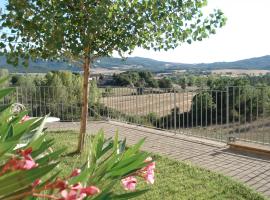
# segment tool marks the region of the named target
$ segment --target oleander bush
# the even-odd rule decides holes
[[[37,118],[27,116],[27,111],[21,109],[17,109],[15,104],[0,106],[0,199],[10,200],[29,199],[57,199],[61,200],[104,199],[129,199],[145,193],[148,190],[136,190],[136,185],[138,180],[145,181],[150,184],[154,184],[154,173],[155,163],[147,153],[140,151],[140,147],[144,143],[144,139],[135,145],[127,148],[125,140],[120,141],[117,133],[114,138],[106,139],[102,131],[90,137],[90,148],[85,150],[88,152],[87,157],[83,165],[80,169],[75,169],[67,176],[62,178],[60,174],[61,170],[57,167],[59,163],[58,157],[65,152],[65,149],[51,149],[54,143],[53,139],[45,139],[44,127],[47,117]],[[0,100],[14,91],[12,88],[0,89]],[[123,190],[121,193],[113,191],[114,184],[122,184]],[[2,83],[7,79],[2,79]]]

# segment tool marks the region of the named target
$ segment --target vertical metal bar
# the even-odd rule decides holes
[[[48,100],[48,110],[49,114],[51,110],[50,106],[50,102],[51,102],[49,98]],[[47,87],[48,97],[48,99],[51,95],[50,94],[49,87]]]
[[[193,111],[194,113],[193,106],[194,108],[193,104],[193,100],[194,94],[192,90],[191,95],[191,119],[192,117],[191,122],[191,127],[193,130],[194,123],[193,125],[194,121],[194,115]]]
[[[239,140],[241,136],[240,136],[241,122],[241,87],[238,87],[238,92],[239,100],[238,104],[239,103],[238,107],[239,106],[238,110],[238,114],[239,120],[238,118],[239,123],[238,134]]]
[[[232,107],[233,111],[235,110],[235,88],[233,85],[232,89],[233,87],[233,92],[232,103],[233,101]],[[233,113],[233,126],[235,122],[235,116],[234,112]]]
[[[209,92],[205,91],[205,126],[207,129],[208,119],[208,112],[207,114],[208,110],[208,101],[207,103],[208,97],[208,93]],[[206,131],[206,135],[204,136],[208,137],[208,131]]]
[[[137,111],[136,102],[137,98],[136,97],[136,93],[134,92],[134,88],[132,89],[133,91],[132,92],[133,100],[133,104],[132,102],[133,106],[133,110],[132,114],[133,118],[133,123],[136,124],[138,123],[136,123],[137,119]]]
[[[166,89],[163,89],[162,99],[164,100],[162,101],[163,107],[163,115],[162,120],[163,118],[163,123],[162,128],[165,129],[165,123],[164,125],[165,121],[165,104],[164,99],[166,96],[164,95],[168,95],[166,93]]]
[[[151,110],[151,120],[150,125],[153,126],[154,126],[154,119],[156,112],[154,109],[154,101],[153,92],[154,94],[153,88],[150,88],[151,96],[151,105],[150,103],[151,107],[150,106]]]
[[[213,122],[213,92],[211,89],[210,91],[211,104],[210,109],[210,125],[212,128]]]
[[[179,129],[178,127],[179,130],[178,131],[180,134],[181,126],[181,112],[182,114],[181,105],[181,94],[179,89],[177,90],[178,100],[179,102],[178,103],[179,107],[178,105],[179,112],[178,117],[178,123]]]
[[[265,88],[262,88],[262,113],[263,111],[262,115],[263,119],[262,118],[263,125],[265,122]],[[263,137],[263,142],[265,145],[265,138],[266,140],[265,135],[264,126],[262,127]],[[269,138],[270,137],[267,138],[268,140]],[[268,141],[269,144],[269,139]],[[268,135],[270,135],[269,133]]]
[[[221,91],[221,104],[220,109],[221,107],[221,127],[223,127],[223,92],[225,91]],[[220,131],[219,139],[222,139],[223,133],[223,128],[221,128]]]
[[[230,104],[229,99],[229,88],[227,85],[226,90],[226,122],[228,128],[229,126],[229,102]]]
[[[177,118],[176,113],[176,92],[174,88],[174,130],[176,134],[176,116]]]
[[[46,87],[44,87],[43,90],[43,96],[44,94],[43,98],[43,102],[44,100],[43,104],[45,111],[44,109],[45,116],[47,114],[46,109],[46,105],[47,107],[46,102],[46,93],[45,95],[46,90],[45,92]]]
[[[198,94],[199,94],[197,91],[196,96],[196,128],[198,128]]]
[[[183,107],[182,111],[183,115],[182,119],[183,127],[184,130],[185,126],[185,94],[184,90],[181,91],[182,93],[181,92],[182,96],[182,103]]]
[[[249,119],[250,125],[250,129],[252,126],[252,120],[253,116],[252,118],[253,112],[253,102],[254,92],[254,88],[251,88],[250,104],[250,121]],[[257,137],[254,135],[257,133],[251,133],[249,134],[250,136],[249,140],[252,140],[250,141],[255,140],[253,141],[258,142]]]
[[[20,102],[19,101],[18,92],[18,87],[16,85],[16,103]]]
[[[259,105],[259,98],[258,89],[257,87],[255,91],[256,91],[255,95],[256,93],[256,121],[260,120],[258,119],[259,117],[259,107],[258,109]],[[259,130],[259,124],[257,124],[257,130]],[[259,137],[259,134],[258,136],[259,133],[257,133],[257,137]]]
[[[158,106],[159,108],[158,102],[159,104],[159,98],[158,100],[159,96],[159,92],[157,88],[154,94],[155,104],[156,119],[155,120],[155,127],[158,128],[159,113],[159,109]]]
[[[107,106],[108,118],[111,119],[111,97],[113,94],[113,88],[111,88],[111,92],[108,96],[107,99],[107,103],[108,105]]]
[[[186,111],[187,115],[186,113],[187,119],[187,124],[186,128],[189,128],[189,111],[190,113],[189,104],[189,92],[187,89],[187,104],[186,102],[187,106],[187,110]]]
[[[124,99],[126,94],[125,93],[125,88],[122,87],[120,90],[120,96],[121,94],[120,102],[121,100],[120,105],[121,109],[121,113],[124,113],[123,107],[124,103]],[[122,116],[122,121],[125,122],[124,116],[123,118]],[[134,95],[133,93],[132,95]]]
[[[135,102],[136,106],[136,122],[134,122],[138,125],[139,124],[138,119],[139,119],[138,110],[138,91],[137,87],[135,93],[136,97],[136,101],[135,99],[136,103]]]
[[[244,99],[245,105],[244,103],[245,108],[244,106],[245,118],[245,135],[244,133],[245,137],[245,140],[247,140],[247,125],[246,127],[247,123],[247,96],[246,92],[247,94],[246,88],[245,86],[244,91]]]
[[[251,90],[252,95],[251,93],[250,106],[250,123],[252,123],[253,115],[253,102],[254,92],[254,88],[251,88],[252,92]]]
[[[208,124],[208,93],[206,90],[205,103],[205,114],[206,120],[205,125],[207,128]]]
[[[33,117],[37,117],[37,91],[38,87],[36,87],[35,90],[34,105],[35,107],[35,116]]]
[[[161,90],[158,90],[158,97],[159,101],[158,108],[159,112],[158,117],[159,121],[158,128],[161,128],[160,123],[161,125],[161,117],[163,117],[161,111],[161,103],[160,98],[161,94],[160,96],[161,92]]]
[[[33,111],[34,113],[33,106],[33,93],[35,89],[36,88],[32,88],[30,91],[31,97],[31,103],[30,101],[31,107],[31,116],[35,115],[34,114]]]
[[[167,115],[167,119],[166,128],[168,131],[169,125],[169,115],[171,114],[170,111],[170,100],[169,102],[170,97],[170,93],[169,89],[167,89],[168,95],[168,103],[167,100],[167,94],[166,97],[166,101],[163,103],[167,103],[167,107],[166,105],[167,110],[169,110],[168,114]]]
[[[202,99],[203,95],[203,91],[201,91],[200,100],[201,100],[200,105],[200,127],[202,127],[203,121],[202,122],[203,118],[203,112],[202,114],[203,108],[203,97]],[[201,133],[202,135],[202,132]]]
[[[39,111],[40,111],[39,115],[42,116],[42,109],[41,111],[42,107],[42,96],[41,98],[42,90],[41,92],[42,88],[40,86],[39,91]]]
[[[215,101],[216,105],[216,109],[215,118],[216,123],[215,123],[217,127],[218,123],[218,93],[219,92],[215,91],[216,97],[216,103]]]
[[[172,103],[172,92],[170,88],[170,97],[169,95],[170,99],[169,104],[170,120],[170,124],[169,129],[172,129],[173,127],[172,120],[173,118],[172,113],[173,115],[172,110],[173,112]]]

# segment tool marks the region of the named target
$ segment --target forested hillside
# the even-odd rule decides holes
[[[96,68],[100,67],[110,69],[119,69],[123,70],[136,69],[143,69],[155,72],[175,70],[202,70],[227,69],[242,69],[265,70],[270,70],[270,56],[262,56],[264,57],[253,58],[232,62],[200,63],[202,64],[190,64],[178,63],[164,62],[146,58],[138,57],[131,57],[124,60],[120,58],[103,58],[96,61],[93,65]],[[12,66],[7,64],[5,57],[0,57],[0,68],[7,68],[11,72],[16,72],[21,73],[25,72],[32,73],[45,73],[54,70],[69,70],[75,72],[81,71],[81,68],[63,61],[43,61],[45,60],[30,61],[30,64],[28,68],[23,67],[19,65],[19,66],[15,68]]]

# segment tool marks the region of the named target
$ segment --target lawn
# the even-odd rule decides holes
[[[156,161],[156,178],[154,186],[148,186],[141,182],[138,186],[138,188],[145,187],[150,188],[151,190],[137,199],[146,200],[174,200],[181,199],[185,200],[192,199],[196,200],[205,199],[210,199],[221,200],[225,199],[236,200],[260,200],[265,198],[241,184],[227,177],[181,162],[168,159],[160,156],[155,155],[153,156]],[[77,145],[77,134],[73,132],[48,132],[46,137],[55,139],[54,149],[65,147],[67,148],[67,152],[71,152],[75,150]],[[63,169],[62,174],[67,176],[71,170],[77,166],[80,166],[86,158],[85,154],[79,156],[63,155],[61,158],[60,168]],[[123,191],[120,184],[115,186],[115,190]]]

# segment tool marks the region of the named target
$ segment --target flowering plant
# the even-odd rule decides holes
[[[60,177],[60,171],[55,167],[59,164],[58,157],[66,150],[62,149],[52,151],[50,150],[53,144],[53,140],[45,140],[44,127],[46,117],[40,118],[29,118],[26,111],[14,112],[13,105],[6,105],[0,106],[0,199],[12,200],[23,199],[55,199],[59,200],[110,199],[127,199],[135,197],[142,194],[148,190],[135,190],[138,181],[136,177],[142,177],[147,183],[154,184],[154,174],[155,162],[149,157],[148,153],[141,152],[140,148],[144,141],[143,139],[133,146],[126,148],[126,140],[120,141],[117,133],[114,138],[105,139],[103,131],[101,131],[90,138],[91,146],[89,150],[88,158],[83,166],[79,169],[74,169],[68,177]],[[0,100],[14,91],[9,88],[0,90]],[[123,192],[117,193],[113,191],[114,184],[122,184],[123,188]]]

